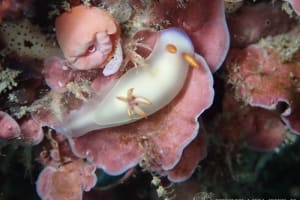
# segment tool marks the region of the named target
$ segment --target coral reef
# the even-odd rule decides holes
[[[65,0],[53,1],[5,0],[0,3],[0,177],[0,199],[45,199],[49,200],[136,199],[188,200],[222,198],[299,198],[299,136],[300,131],[299,106],[299,63],[300,53],[299,1],[239,0],[158,0]]]

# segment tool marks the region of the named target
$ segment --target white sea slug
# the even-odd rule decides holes
[[[170,28],[161,31],[152,52],[145,60],[145,65],[140,67],[134,67],[129,70],[121,77],[104,98],[95,98],[84,104],[80,109],[73,112],[54,129],[68,137],[76,137],[81,136],[91,131],[128,124],[147,117],[161,109],[171,102],[181,90],[185,82],[189,68],[189,65],[193,66],[197,65],[193,44],[187,35],[180,29],[174,28]]]

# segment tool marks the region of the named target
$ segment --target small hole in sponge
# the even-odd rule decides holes
[[[289,105],[285,102],[283,101],[281,101],[277,103],[276,107],[276,111],[280,113],[283,113],[287,111],[288,108],[289,110]]]

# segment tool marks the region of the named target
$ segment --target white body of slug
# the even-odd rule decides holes
[[[129,89],[134,88],[133,95],[137,97],[144,97],[151,101],[151,105],[142,104],[138,106],[148,115],[151,115],[170,103],[181,90],[186,79],[189,68],[189,64],[182,58],[182,53],[194,54],[194,49],[191,41],[187,35],[181,30],[176,28],[170,28],[160,32],[157,40],[152,52],[145,60],[145,66],[130,69],[119,79],[105,97],[97,100],[97,97],[86,103],[78,110],[72,112],[56,129],[67,137],[76,137],[81,136],[91,131],[128,124],[143,118],[143,116],[137,115],[130,117],[127,111],[129,105],[120,100],[116,97],[126,97]],[[176,52],[171,52],[167,50],[167,46],[171,44],[176,47]]]

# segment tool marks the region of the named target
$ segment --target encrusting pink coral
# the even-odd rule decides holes
[[[21,130],[21,134],[24,144],[31,145],[36,145],[40,143],[43,139],[44,138],[44,134],[42,128],[42,126],[35,121],[30,117],[25,117],[25,118],[21,120],[20,125]]]
[[[249,106],[245,105],[241,105],[241,103],[232,96],[234,96],[233,91],[226,87],[226,94],[223,103],[223,112],[220,118],[220,122],[217,126],[217,133],[227,141],[236,144],[243,144],[244,142],[250,147],[256,150],[265,151],[271,151],[281,145],[286,135],[286,130],[284,125],[280,119],[280,114],[273,111],[267,110],[260,108],[253,108]],[[223,123],[227,124],[226,126],[222,126]]]
[[[242,48],[247,46],[247,45],[255,43],[262,38],[268,36],[276,35],[282,33],[284,33],[289,30],[294,20],[287,15],[281,8],[281,3],[276,3],[271,6],[266,3],[259,3],[254,5],[244,5],[237,13],[228,14],[227,19],[228,24],[230,31],[231,42],[230,43],[231,47],[235,47]]]
[[[45,60],[44,63],[44,67],[42,72],[46,82],[48,86],[52,89],[57,92],[63,92],[67,91],[67,87],[66,85],[73,77],[73,73],[71,69],[67,67],[64,63],[65,61],[57,57],[52,57],[50,58]]]
[[[13,119],[10,115],[2,111],[0,111],[0,139],[6,140],[11,139],[13,139],[19,137],[23,144],[26,144],[35,145],[41,142],[43,138],[42,126],[35,122],[32,118],[28,117],[24,117],[20,120],[17,121]]]
[[[157,6],[157,13],[161,14],[165,18],[171,21],[171,25],[174,26],[183,28],[191,38],[195,47],[196,52],[203,56],[207,62],[212,71],[214,72],[219,69],[224,60],[229,48],[229,33],[225,17],[224,6],[224,1],[214,0],[206,1],[208,0],[192,0],[184,2],[180,8],[173,0],[162,0]],[[215,41],[213,42],[207,42],[209,41]],[[168,12],[164,11],[168,10]]]
[[[298,0],[287,0],[291,5],[296,13],[299,15],[300,15],[300,1]]]
[[[1,111],[0,112],[0,138],[3,139],[12,139],[17,137],[20,136],[21,132],[20,126],[18,124],[10,115],[5,112]]]
[[[200,133],[184,150],[180,160],[172,170],[166,172],[168,179],[172,182],[181,182],[185,181],[192,176],[192,174],[195,170],[198,165],[198,163],[206,157],[207,153],[206,148],[207,148],[206,139],[206,135],[205,130],[201,129]]]
[[[40,174],[37,181],[37,191],[42,199],[56,199],[54,200],[67,199],[78,200],[82,199],[83,191],[88,191],[96,185],[97,179],[95,172],[97,167],[94,164],[86,162],[86,160],[80,159],[74,156],[69,147],[68,143],[65,138],[50,131],[45,134],[45,139],[43,142],[43,147],[40,151],[38,158],[39,162],[45,167]]]
[[[88,164],[83,161],[79,160],[74,162],[74,161],[57,168],[51,166],[47,166],[40,174],[37,183],[37,191],[39,195],[45,199],[54,199],[59,200],[63,199],[76,200],[82,200],[82,191],[88,191],[96,185],[97,178],[94,172],[96,170],[95,166]]]
[[[254,107],[259,107],[270,110],[276,110],[281,113],[281,118],[292,132],[299,134],[300,130],[299,105],[299,82],[300,72],[298,64],[299,57],[296,49],[286,49],[286,45],[288,41],[296,44],[299,39],[298,36],[291,34],[277,36],[276,42],[271,42],[272,38],[267,39],[258,44],[252,45],[243,50],[235,49],[232,50],[229,55],[226,66],[229,72],[229,81],[234,87],[234,95],[241,100]]]

